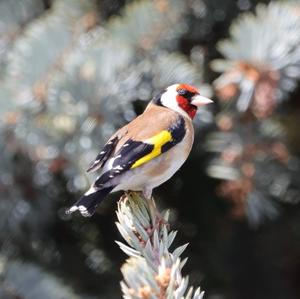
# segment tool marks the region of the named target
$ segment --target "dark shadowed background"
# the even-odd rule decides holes
[[[215,104],[201,110],[195,120],[195,143],[189,159],[177,174],[154,192],[159,208],[171,210],[171,226],[178,231],[177,244],[190,243],[184,255],[190,257],[184,272],[190,275],[191,284],[201,285],[207,299],[300,299],[300,118],[300,1],[205,0],[158,0],[152,1],[80,0],[0,0],[0,299],[121,298],[119,283],[121,276],[119,268],[126,258],[114,241],[122,239],[115,226],[116,202],[122,193],[111,195],[99,208],[96,215],[91,218],[65,215],[64,211],[86,190],[93,178],[84,171],[113,131],[141,113],[151,97],[170,84],[181,82],[197,85],[203,95],[213,97]]]

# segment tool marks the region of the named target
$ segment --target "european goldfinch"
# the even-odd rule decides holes
[[[99,171],[100,173],[93,185],[66,213],[71,213],[78,210],[84,216],[92,216],[100,202],[110,193],[121,190],[128,191],[142,191],[146,198],[151,198],[152,190],[166,181],[180,168],[187,158],[191,150],[194,138],[194,132],[192,122],[198,107],[213,102],[209,99],[199,95],[199,91],[194,87],[186,84],[173,84],[152,99],[142,114],[120,129],[112,136],[87,170],[88,172]]]

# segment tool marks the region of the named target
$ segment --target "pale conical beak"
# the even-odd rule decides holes
[[[195,96],[194,96],[191,102],[191,104],[198,107],[203,106],[214,102],[210,99],[203,96],[197,95]]]

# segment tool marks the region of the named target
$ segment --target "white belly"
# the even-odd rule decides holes
[[[160,163],[163,163],[163,157],[160,157],[150,162],[145,165],[141,166],[137,169],[129,171],[125,174],[123,176],[120,181],[119,185],[113,191],[121,190],[143,191],[145,188],[152,189],[160,185],[166,181],[181,167],[185,160],[186,159],[179,159],[163,171],[152,176],[149,176],[147,170],[152,169],[158,167]]]
[[[113,191],[123,190],[142,191],[146,189],[151,190],[156,187],[160,185],[172,177],[175,172],[181,167],[187,158],[190,152],[193,141],[193,132],[189,131],[181,142],[172,148],[168,151],[155,158],[149,162],[142,165],[132,170],[127,171],[125,174],[121,175],[119,183]]]

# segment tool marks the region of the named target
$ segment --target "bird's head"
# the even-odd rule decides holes
[[[197,112],[197,108],[213,102],[213,101],[205,97],[201,96],[197,88],[187,84],[175,84],[170,86],[165,90],[153,99],[153,101],[156,105],[160,105],[171,109],[185,116],[189,116],[192,120]]]

